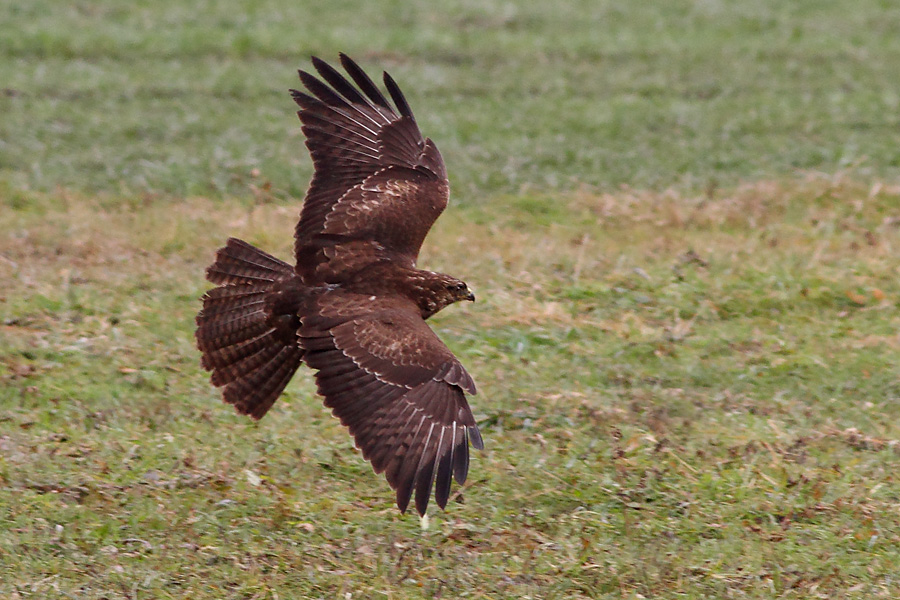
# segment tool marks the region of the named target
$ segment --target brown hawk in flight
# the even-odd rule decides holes
[[[354,83],[318,57],[311,60],[320,78],[300,70],[300,78],[308,93],[292,90],[315,170],[295,232],[295,267],[239,239],[229,239],[205,274],[217,286],[203,297],[203,307],[197,318],[196,340],[213,385],[223,387],[224,400],[257,420],[265,415],[303,361],[316,371],[317,389],[330,409],[350,431],[363,455],[396,491],[397,506],[405,513],[414,489],[416,511],[424,516],[433,486],[436,503],[445,508],[453,477],[462,485],[469,469],[469,441],[479,450],[484,444],[465,396],[476,394],[475,383],[460,363],[424,321],[453,302],[475,299],[464,282],[447,275],[416,269],[416,258],[427,232],[448,203],[449,187],[443,159],[432,141],[421,134],[407,102],[394,80],[385,72],[384,81],[393,105],[357,64],[343,54],[339,60]]]

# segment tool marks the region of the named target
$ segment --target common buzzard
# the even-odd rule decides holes
[[[223,387],[223,399],[254,419],[264,417],[302,362],[314,369],[318,392],[348,430],[376,473],[384,472],[402,512],[406,511],[414,488],[417,513],[425,514],[433,485],[436,503],[443,509],[448,501],[452,478],[462,485],[469,469],[469,443],[482,450],[483,441],[465,396],[477,393],[471,376],[424,321],[451,303],[475,298],[463,280],[416,268],[417,254],[429,229],[448,204],[449,188],[444,162],[433,141],[422,136],[408,104],[394,80],[386,72],[383,79],[393,105],[357,64],[341,53],[339,60],[354,83],[318,57],[311,60],[320,78],[300,70],[300,78],[308,93],[292,90],[315,170],[295,231],[295,267],[243,241],[230,238],[205,274],[217,286],[203,297],[203,307],[197,318],[196,340],[213,385]]]

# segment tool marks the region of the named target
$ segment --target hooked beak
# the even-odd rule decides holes
[[[469,291],[468,295],[465,299],[471,302],[475,302],[475,296],[473,292]]]

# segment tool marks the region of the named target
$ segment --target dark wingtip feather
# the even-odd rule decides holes
[[[372,102],[381,107],[392,112],[393,109],[380,90],[359,65],[344,53],[340,53],[339,56],[342,65],[354,81]]]
[[[387,72],[383,72],[383,76],[384,82],[400,114],[414,121],[415,120],[410,107],[399,87],[393,79]]]
[[[424,457],[420,455],[414,450],[423,446],[422,452],[427,452],[426,440],[430,437],[430,433],[426,435],[425,429],[420,426],[414,435],[409,445],[409,449],[404,457],[396,475],[396,494],[397,504],[401,513],[405,513],[408,507],[417,475],[421,468],[421,462]]]
[[[348,106],[347,101],[315,76],[300,69],[299,73],[301,81],[310,93],[322,102],[330,106]]]
[[[432,458],[426,462],[416,476],[415,489],[415,504],[417,512],[420,516],[424,516],[430,499],[431,492],[435,471],[435,460]]]
[[[412,493],[413,485],[415,481],[414,475],[400,480],[397,485],[396,492],[396,499],[397,505],[401,513],[405,514],[408,508]]]
[[[295,89],[289,89],[289,92],[292,98],[297,104],[303,108],[309,108],[321,104],[319,100],[305,93]]]
[[[484,444],[479,430],[477,426],[471,426],[467,428],[469,437],[473,447],[479,450],[484,450]]]
[[[463,485],[466,482],[469,465],[469,456],[468,443],[469,445],[467,430],[463,429],[463,435],[462,439],[459,443],[454,457],[453,472],[454,477],[459,485]]]
[[[452,478],[451,470],[453,463],[453,456],[455,448],[455,444],[451,444],[450,449],[442,456],[438,465],[435,480],[435,498],[436,502],[441,509],[445,509],[450,493]]]
[[[356,90],[348,80],[344,76],[328,63],[316,57],[312,57],[312,62],[316,70],[334,89],[338,93],[348,100],[353,103],[365,104],[367,101],[358,90]]]

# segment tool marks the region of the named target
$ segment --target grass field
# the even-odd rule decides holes
[[[0,2],[0,493],[0,597],[11,598],[147,599],[440,598],[896,598],[900,593],[900,116],[900,11],[893,2],[680,2],[617,3],[335,2],[325,11],[308,2]],[[414,516],[397,514],[388,485],[364,463],[343,429],[314,396],[310,372],[304,369],[269,416],[255,424],[223,405],[199,365],[191,334],[206,265],[227,236],[238,235],[286,259],[310,166],[287,90],[311,52],[331,59],[343,49],[371,70],[388,68],[407,93],[422,129],[438,143],[450,169],[455,202],[432,231],[419,263],[468,280],[480,302],[449,308],[431,323],[480,384],[472,403],[487,444],[443,514],[432,506],[427,528]]]

